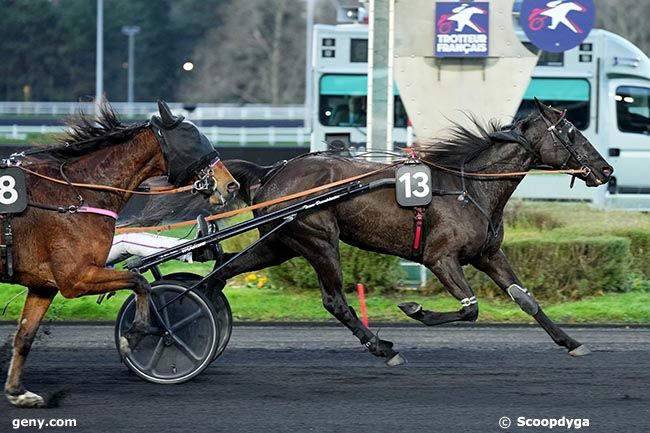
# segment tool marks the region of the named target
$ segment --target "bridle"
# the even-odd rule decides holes
[[[547,126],[547,130],[551,135],[555,148],[558,148],[558,141],[568,153],[566,160],[563,163],[561,167],[563,169],[568,168],[567,164],[572,157],[576,160],[581,167],[580,170],[584,172],[583,176],[587,176],[592,172],[592,168],[584,162],[588,159],[587,155],[578,153],[572,144],[569,135],[573,133],[576,128],[570,121],[566,120],[566,109],[562,111],[562,112],[557,122],[553,123],[545,116],[542,110],[540,110],[541,117]],[[571,181],[571,188],[574,184],[576,175],[574,174]]]
[[[221,205],[225,205],[224,194],[219,190],[218,185],[214,177],[214,167],[222,161],[217,157],[205,168],[200,170],[196,175],[197,179],[193,182],[191,192],[193,194],[201,193],[206,196],[210,196],[218,191],[221,202]]]

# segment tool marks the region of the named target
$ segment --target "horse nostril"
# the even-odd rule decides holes
[[[227,185],[227,190],[229,193],[233,193],[237,191],[239,188],[239,183],[237,182],[232,182]]]
[[[612,175],[613,171],[613,168],[609,166],[606,166],[601,169],[602,174],[608,178]]]

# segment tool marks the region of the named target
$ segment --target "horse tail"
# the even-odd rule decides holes
[[[240,186],[238,196],[248,204],[252,204],[254,193],[257,189],[271,178],[275,173],[286,165],[287,161],[282,161],[271,166],[261,166],[251,162],[242,160],[225,160],[223,163],[235,179],[239,182]]]

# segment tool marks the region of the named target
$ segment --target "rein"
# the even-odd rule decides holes
[[[462,176],[471,177],[499,178],[500,177],[511,177],[533,175],[556,174],[572,174],[570,175],[588,174],[590,171],[583,169],[568,169],[548,170],[529,172],[516,172],[494,173],[487,173],[467,172],[453,169],[430,162],[420,158],[421,161],[430,166],[438,169],[444,171]]]
[[[247,212],[299,198],[354,181],[376,174],[394,167],[404,162],[398,161],[375,170],[323,185],[289,195],[270,200],[253,205],[231,211],[226,212],[209,216],[204,219],[211,221],[231,217]],[[143,227],[124,227],[116,229],[116,233],[146,232],[170,230],[174,228],[187,226],[195,224],[195,220],[182,222],[159,226]]]
[[[112,192],[127,193],[142,195],[150,195],[171,194],[183,192],[193,189],[192,185],[177,188],[161,187],[152,187],[148,188],[148,191],[134,190],[125,189],[103,185],[71,182],[58,179],[33,171],[21,165],[15,165],[20,169],[32,175],[36,176],[54,183],[81,188],[99,190],[103,190]]]

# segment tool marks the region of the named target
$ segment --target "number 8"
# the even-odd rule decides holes
[[[0,176],[0,204],[5,205],[10,205],[14,203],[18,200],[18,191],[14,188],[16,184],[16,180],[11,176],[7,175]]]

